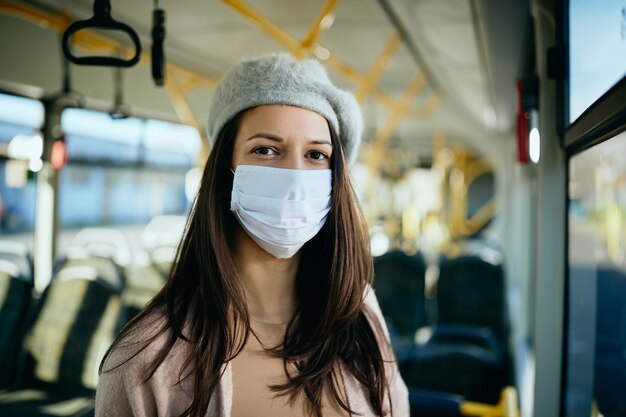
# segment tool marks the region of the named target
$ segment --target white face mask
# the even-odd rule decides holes
[[[259,246],[277,258],[291,258],[309,240],[315,236],[325,223],[331,204],[332,178],[331,169],[308,170],[288,169],[248,165],[239,165],[234,175],[230,207],[244,229]]]

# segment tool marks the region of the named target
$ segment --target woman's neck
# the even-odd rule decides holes
[[[295,279],[299,261],[299,253],[288,259],[278,259],[268,253],[261,248],[250,238],[246,232],[239,227],[236,236],[236,244],[237,248],[236,257],[237,268],[246,295],[248,311],[252,320],[272,324],[278,324],[287,323],[294,315],[296,308]]]

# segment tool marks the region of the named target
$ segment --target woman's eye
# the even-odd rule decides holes
[[[261,146],[263,147],[258,147],[253,150],[252,153],[262,155],[274,155],[277,153],[271,147]]]
[[[309,153],[309,157],[316,160],[323,160],[328,159],[328,157],[325,153],[318,151],[313,151]]]

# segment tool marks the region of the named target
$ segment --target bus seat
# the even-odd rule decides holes
[[[150,249],[149,253],[149,257],[152,265],[155,269],[162,277],[163,282],[168,280],[170,269],[175,259],[177,248],[177,246],[163,245],[159,245]]]
[[[149,264],[138,267],[129,274],[127,284],[122,295],[125,305],[127,306],[129,319],[135,316],[143,307],[166,283],[167,277],[154,263]]]
[[[182,237],[185,228],[186,220],[186,216],[172,215],[161,215],[153,218],[146,226],[142,234],[142,245],[149,253],[153,248],[160,247],[177,247]]]
[[[0,241],[0,367],[3,371],[0,375],[0,389],[7,388],[13,375],[16,359],[25,329],[24,323],[31,303],[33,283],[32,262],[28,249],[25,245],[9,241]]]
[[[0,240],[0,259],[8,261],[14,264],[19,270],[19,275],[25,280],[33,282],[33,262],[28,247],[24,244],[14,241]]]
[[[164,286],[167,281],[171,267],[174,261],[178,245],[181,239],[184,229],[186,220],[184,216],[164,215],[153,218],[145,228],[142,234],[142,245],[145,251],[147,261],[142,262],[129,273],[127,285],[123,294],[123,299],[128,308],[129,318],[135,316],[152,297]]]
[[[424,293],[425,271],[425,263],[421,255],[410,256],[400,251],[393,251],[374,258],[375,279],[373,285],[383,313],[387,321],[395,348],[404,343],[411,345],[415,343],[415,334],[418,329],[428,324]]]
[[[120,265],[115,262],[113,258],[104,256],[94,255],[90,251],[76,247],[69,248],[65,256],[61,257],[55,262],[54,273],[57,277],[62,279],[76,275],[77,277],[90,278],[96,276],[101,280],[105,281],[114,289],[119,292],[123,290],[126,284],[126,276]]]
[[[142,234],[142,244],[147,253],[153,267],[163,276],[163,280],[166,281],[169,275],[170,269],[175,259],[176,252],[184,232],[186,220],[185,216],[167,215],[161,215],[152,219],[145,228]]]
[[[508,315],[506,309],[503,266],[498,257],[491,256],[493,248],[485,248],[484,253],[462,254],[455,258],[442,258],[441,262],[436,294],[437,308],[437,324],[458,323],[490,327],[503,343],[508,339]]]
[[[458,395],[426,390],[409,389],[409,398],[412,417],[426,416],[431,417],[520,417],[518,401],[517,391],[513,386],[508,386],[501,389],[499,400],[497,404],[488,404],[468,401],[462,396]]]
[[[124,234],[119,230],[107,228],[97,228],[85,228],[81,230],[74,237],[70,247],[80,247],[87,250],[91,255],[111,258],[124,269],[130,266],[132,259],[132,252],[130,243]]]
[[[23,324],[30,305],[31,296],[33,285],[32,280],[26,279],[21,275],[16,265],[8,261],[0,259],[0,367],[3,371],[0,375],[0,388],[6,388],[9,384],[14,370],[13,367],[22,337],[24,331]]]
[[[440,330],[437,325],[429,342],[419,349],[411,364],[405,367],[404,379],[409,387],[426,390],[438,391],[461,395],[469,400],[495,404],[498,400],[500,391],[506,382],[506,363],[498,341],[490,329],[471,327],[461,331],[463,326],[442,326]]]
[[[495,354],[500,360],[504,361],[504,351],[498,339],[490,328],[477,326],[456,324],[441,324],[434,327],[433,332],[429,341],[431,345],[435,344],[439,345],[446,344],[469,344],[481,347]]]
[[[91,268],[90,276],[81,277],[79,273],[87,273],[89,267],[77,265],[60,269],[42,295],[37,313],[24,341],[22,356],[20,361],[21,381],[18,391],[0,391],[0,416],[21,416],[72,415],[93,408],[93,399],[98,377],[98,367],[101,359],[125,320],[125,314],[119,290],[97,275],[97,268]],[[54,414],[49,410],[71,410],[60,414]]]
[[[144,229],[142,236],[142,245],[146,255],[144,260],[129,273],[127,286],[123,294],[124,301],[127,306],[130,318],[136,315],[143,307],[166,283],[174,260],[177,248],[183,233],[186,219],[182,216],[163,215],[153,218]]]
[[[626,273],[614,268],[600,267],[597,272],[597,301],[594,385],[594,395],[601,413],[607,417],[626,415],[626,401],[623,384],[626,378]]]
[[[409,398],[411,413],[411,417],[419,417],[423,416],[436,417],[458,417],[462,416],[461,411],[461,406],[464,400],[462,396],[453,394],[409,388]]]

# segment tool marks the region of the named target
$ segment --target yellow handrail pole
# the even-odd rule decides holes
[[[307,46],[307,39],[301,43],[287,33],[256,10],[240,0],[222,0],[223,2],[232,7],[243,16],[252,22],[282,45],[297,58],[303,58],[303,50],[309,51],[317,46],[322,46],[314,42]],[[346,78],[358,86],[365,85],[368,83],[368,76],[357,70],[353,67],[332,54],[324,61],[328,66],[336,70]],[[371,87],[371,93],[387,107],[393,112],[401,103],[396,100],[388,94]],[[426,117],[436,110],[441,101],[441,95],[437,94],[427,103],[429,105],[423,109],[414,109],[412,112],[419,116],[421,114]],[[326,3],[325,8],[335,7],[334,2],[330,1]],[[316,21],[323,20],[324,9]]]
[[[212,89],[216,87],[219,82],[218,78],[212,79],[208,79],[201,77],[196,74],[190,74],[185,76],[185,80],[179,83],[179,88],[185,93],[197,87],[204,87],[208,89]],[[179,75],[183,75],[184,73],[180,71],[176,71]]]
[[[65,30],[71,22],[67,16],[60,15],[56,16],[42,10],[30,6],[4,1],[0,1],[0,12],[6,14],[10,14],[23,19],[34,23],[41,27],[54,29],[60,32]]]
[[[282,45],[295,56],[298,56],[299,52],[303,47],[303,44],[299,42],[281,29],[257,11],[240,0],[222,0],[232,7],[246,18],[251,21]],[[360,84],[366,80],[366,76],[355,69],[332,54],[325,62],[330,66],[334,68],[348,79],[356,84]]]
[[[497,210],[497,202],[495,197],[492,197],[489,201],[478,210],[472,217],[473,218],[464,219],[463,224],[464,233],[468,235],[472,234],[476,232],[481,228],[487,224],[494,216]]]
[[[466,210],[467,196],[467,189],[465,181],[465,170],[467,163],[467,152],[460,147],[456,147],[453,152],[454,156],[453,161],[453,165],[450,171],[449,179],[450,185],[450,211],[448,221],[448,226],[452,240],[462,234]]]
[[[440,93],[434,93],[429,96],[427,103],[417,108],[412,109],[408,115],[421,119],[429,117],[438,109],[442,102],[443,98]],[[373,89],[371,93],[379,102],[390,110],[397,106],[397,100],[387,93],[376,89]]]
[[[415,97],[422,89],[426,82],[426,76],[422,71],[418,71],[413,78],[405,90],[399,103],[391,113],[387,120],[381,129],[379,129],[372,145],[373,152],[370,153],[370,157],[369,166],[372,172],[377,172],[384,149],[398,125],[408,111],[412,101]]]
[[[411,111],[410,116],[420,119],[424,119],[430,117],[434,112],[438,110],[443,100],[443,96],[439,93],[432,93],[429,97],[426,103],[419,107],[415,108]]]
[[[501,392],[499,403],[495,406],[481,403],[467,401],[462,403],[460,407],[461,414],[465,416],[480,417],[519,417],[519,411],[517,403],[517,390],[513,387],[509,386],[504,388]]]
[[[465,416],[478,417],[500,417],[500,412],[499,407],[481,403],[466,401],[461,404],[460,409],[461,414]]]
[[[302,42],[301,45],[305,51],[309,51],[316,41],[322,31],[327,29],[329,26],[327,23],[332,17],[333,10],[338,6],[339,0],[328,0],[312,26],[308,34]]]
[[[374,89],[371,93],[372,96],[384,106],[390,110],[394,109],[397,104],[397,100],[390,95],[391,94]]]
[[[349,80],[358,85],[366,81],[367,77],[363,74],[350,65],[340,59],[335,55],[331,54],[329,58],[325,61],[328,66],[338,71],[342,75]]]
[[[195,116],[191,107],[179,85],[173,77],[168,77],[165,84],[166,91],[167,91],[175,111],[180,121],[183,123],[193,127],[198,131],[201,137],[201,148],[199,160],[199,164],[204,164],[209,154],[208,141],[204,130]]]
[[[257,11],[240,0],[222,0],[232,7],[246,18],[255,24],[282,45],[295,56],[298,57],[299,51],[303,48],[303,44],[299,42]],[[357,84],[363,82],[366,77],[348,64],[331,54],[331,55],[325,62],[343,75],[351,81]]]
[[[448,169],[448,165],[444,159],[447,139],[445,131],[436,128],[433,132],[433,141],[432,160],[431,171],[439,173],[441,179],[439,191],[441,200],[440,205],[436,213],[437,218],[441,224],[446,223],[445,212],[446,203],[449,197],[448,192],[448,183],[446,179]],[[431,288],[433,291],[436,287],[436,281]],[[430,293],[434,296],[434,292]]]
[[[466,177],[466,181],[468,185],[472,183],[476,178],[482,175],[493,171],[493,165],[488,160],[484,159],[485,160],[480,160],[474,161],[470,164],[468,166],[465,173]]]
[[[367,99],[376,83],[388,66],[393,56],[402,42],[402,37],[397,31],[390,39],[381,53],[376,59],[374,64],[367,75],[366,80],[360,86],[356,96],[358,102],[363,103]]]
[[[519,417],[518,403],[517,392],[515,388],[511,387],[507,387],[503,389],[502,399],[502,403],[501,403],[503,411],[502,416],[505,417]]]
[[[409,110],[411,103],[424,87],[426,82],[426,77],[424,72],[418,71],[414,76],[405,90],[397,106],[384,127],[379,133],[376,138],[377,141],[384,143],[388,142],[393,132],[402,118],[404,117]]]
[[[257,11],[240,0],[221,0],[225,3],[232,7],[238,12],[272,37],[296,57],[298,57],[303,45]],[[367,82],[367,76],[356,69],[336,56],[332,54],[324,61],[328,66],[334,69],[350,81],[357,85],[361,85]],[[385,95],[384,104],[391,109],[399,104],[395,99],[384,93],[374,90],[377,98],[381,95]]]
[[[247,18],[265,31],[295,55],[297,50],[302,47],[300,43],[258,12],[243,2],[236,0],[223,0],[224,2],[232,7],[245,17]]]
[[[469,235],[474,233],[487,224],[494,216],[497,210],[497,202],[495,197],[493,197],[478,210],[471,218],[467,218],[466,207],[463,214],[460,231],[464,234]],[[471,185],[479,176],[493,171],[493,166],[488,160],[480,160],[478,161],[474,161],[466,165],[464,169],[464,182],[466,193],[466,195]],[[467,201],[467,194],[465,198]]]

